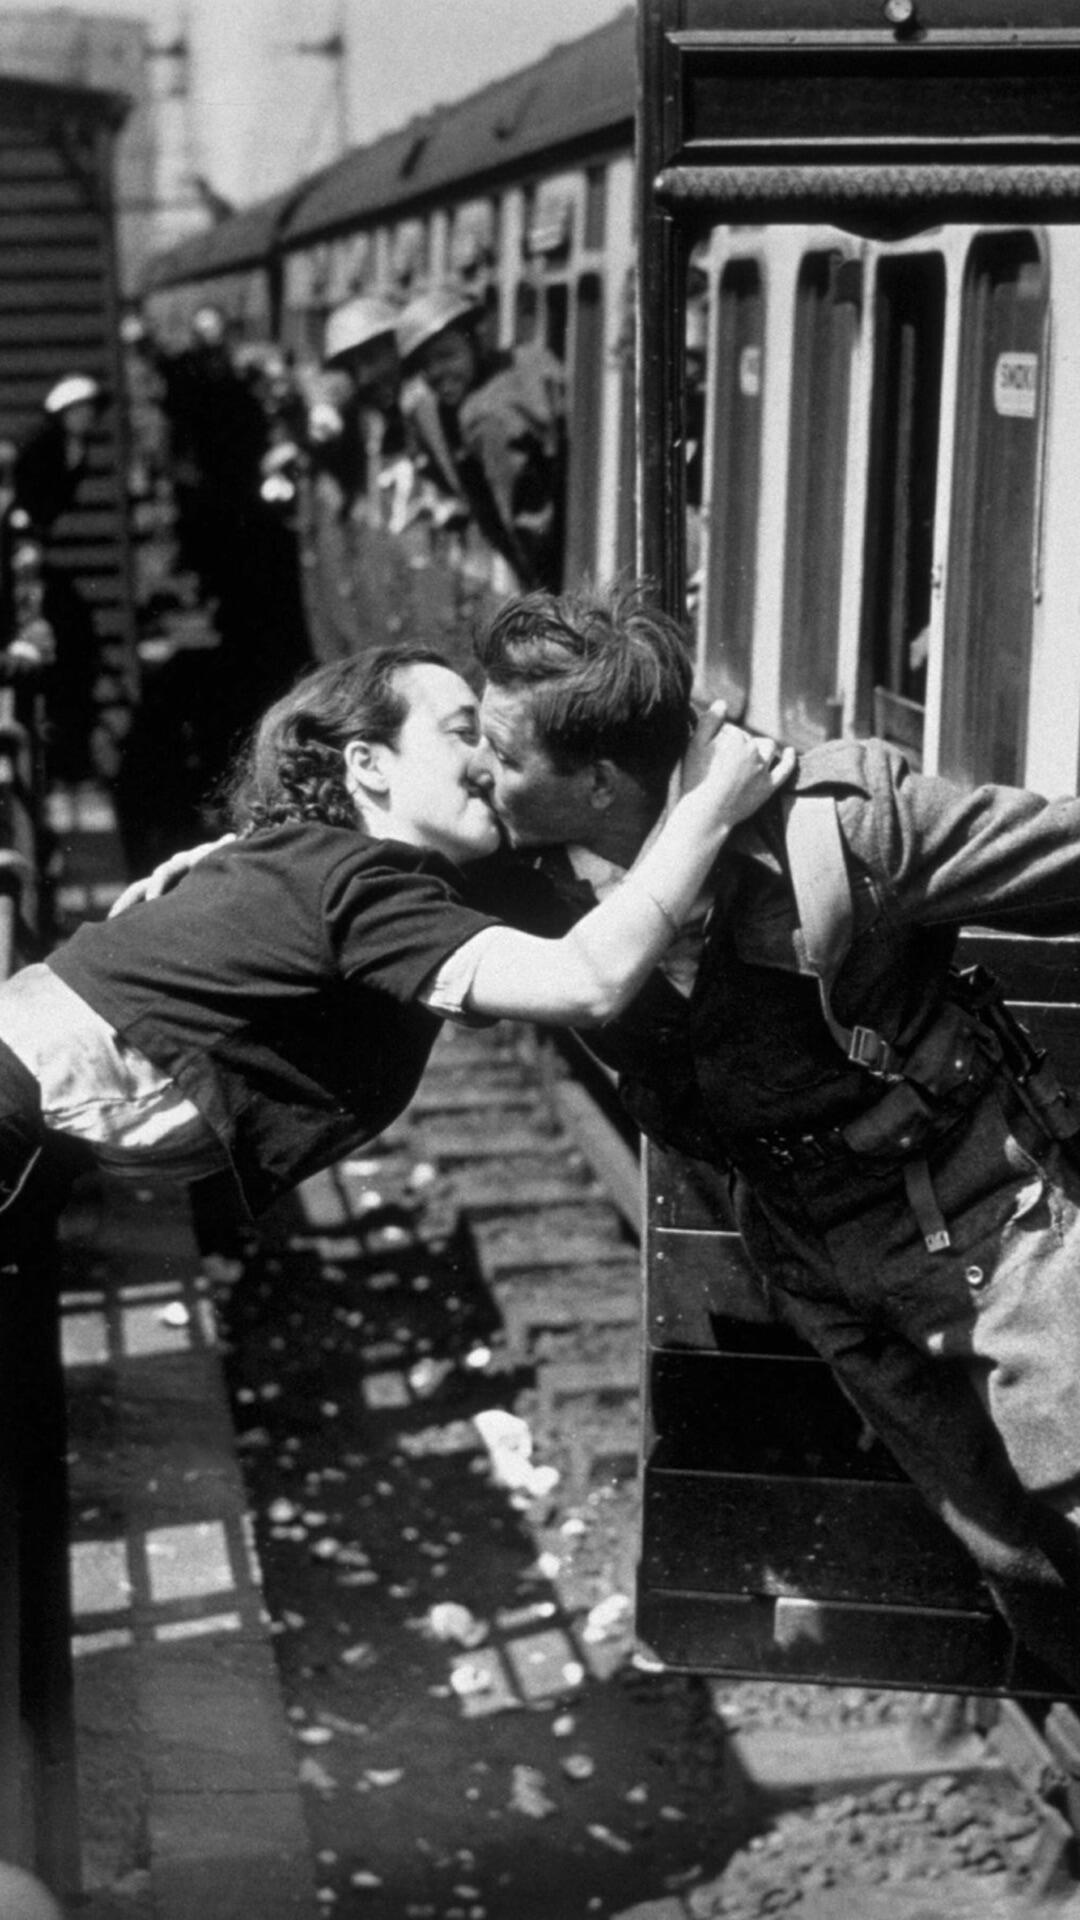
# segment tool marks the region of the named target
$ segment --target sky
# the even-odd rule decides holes
[[[154,43],[167,47],[185,27],[192,51],[190,129],[195,165],[219,192],[239,205],[258,200],[335,156],[340,135],[340,95],[334,91],[334,64],[323,57],[296,52],[298,42],[320,43],[342,26],[348,50],[346,85],[349,144],[362,144],[434,105],[454,99],[538,58],[559,42],[578,38],[623,10],[628,0],[96,0],[61,0],[78,12],[142,17],[148,22]],[[0,0],[0,12],[55,12],[57,0]]]

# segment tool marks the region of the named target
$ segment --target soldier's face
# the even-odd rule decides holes
[[[400,383],[397,349],[392,336],[386,336],[372,341],[357,351],[353,371],[360,399],[384,412],[394,405]]]
[[[423,376],[441,404],[448,407],[459,407],[474,384],[478,364],[475,346],[469,333],[457,327],[449,327],[429,343],[424,351],[422,362]]]
[[[568,771],[558,767],[538,735],[533,710],[533,697],[529,688],[486,685],[480,705],[480,739],[472,759],[470,776],[487,798],[510,845],[519,847],[589,843],[598,823],[591,799],[593,791],[592,770],[588,763]]]

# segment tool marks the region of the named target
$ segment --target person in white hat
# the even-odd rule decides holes
[[[536,344],[499,351],[489,346],[486,311],[469,293],[452,283],[442,283],[417,296],[402,312],[397,329],[403,373],[420,376],[407,400],[407,413],[419,456],[434,483],[464,502],[485,539],[508,562],[521,587],[557,589],[561,584],[566,452],[565,376],[560,362],[545,348]]]
[[[412,470],[405,460],[405,433],[400,404],[400,371],[396,340],[397,306],[381,294],[354,294],[331,311],[326,322],[322,365],[306,385],[307,408],[296,473],[305,556],[302,574],[311,648],[317,660],[337,659],[356,650],[362,631],[389,632],[382,588],[383,530],[391,527],[399,491],[411,492]],[[381,552],[373,565],[372,538]]]
[[[91,612],[70,569],[52,563],[49,545],[56,522],[77,506],[81,487],[90,471],[94,433],[107,396],[98,378],[75,370],[55,382],[43,396],[39,421],[17,450],[13,468],[14,508],[23,518],[26,537],[41,551],[41,615],[51,633],[54,648],[46,684],[46,765],[50,779],[75,782],[88,778],[92,770],[90,747],[95,719],[92,690],[96,669],[97,640]]]
[[[389,300],[377,295],[355,295],[334,309],[326,322],[322,373],[308,415],[308,448],[314,472],[328,475],[338,491],[337,507],[341,517],[359,505],[362,517],[378,522],[382,518],[378,488],[382,459],[403,450],[404,436],[399,406],[401,380],[396,337],[398,310]]]

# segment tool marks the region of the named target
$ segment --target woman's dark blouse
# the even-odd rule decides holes
[[[247,1205],[255,1214],[283,1191],[377,1133],[402,1111],[417,1086],[441,1022],[417,998],[444,960],[494,918],[463,903],[464,877],[447,859],[396,842],[372,840],[352,829],[294,823],[259,831],[203,859],[173,892],[110,920],[86,925],[49,957],[49,966],[127,1041],[156,1062],[197,1106],[225,1146]]]

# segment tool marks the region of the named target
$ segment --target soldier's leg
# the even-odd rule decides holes
[[[830,1364],[846,1393],[934,1510],[972,1554],[1004,1614],[1023,1643],[1073,1689],[1080,1689],[1080,1534],[1066,1515],[1024,1489],[967,1364],[933,1357],[889,1325],[856,1283],[846,1299],[824,1243],[756,1206],[751,1196],[740,1196],[739,1225],[776,1310]],[[885,1246],[878,1241],[877,1272],[888,1258]]]

